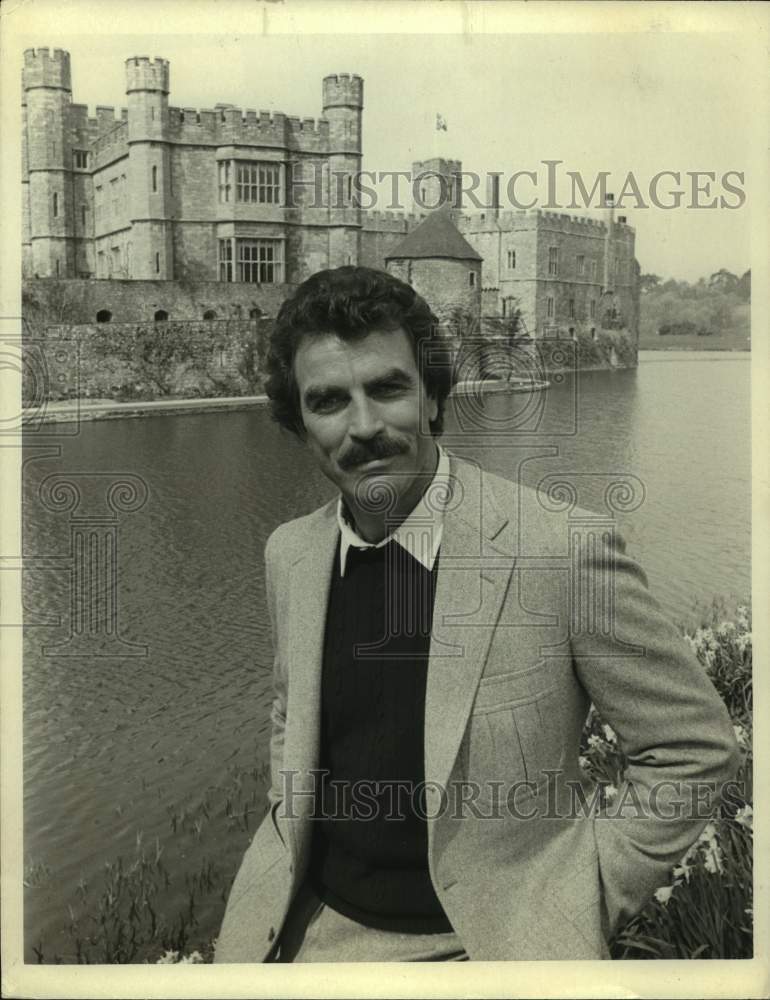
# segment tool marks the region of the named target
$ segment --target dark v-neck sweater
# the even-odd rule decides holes
[[[317,893],[333,909],[367,926],[410,933],[446,932],[452,930],[432,885],[428,869],[424,785],[424,713],[428,656],[438,558],[430,572],[393,540],[380,548],[348,549],[345,576],[340,576],[338,548],[328,604],[323,659],[320,767],[330,773],[318,784],[310,878]]]

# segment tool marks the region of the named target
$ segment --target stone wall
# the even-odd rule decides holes
[[[387,270],[402,280],[412,285],[431,307],[439,319],[447,320],[455,310],[460,310],[479,321],[481,310],[481,262],[431,258],[410,260],[392,259],[388,261]],[[470,283],[470,275],[474,275],[474,284]]]
[[[213,310],[218,318],[248,319],[255,308],[264,316],[275,316],[282,301],[294,288],[289,285],[260,285],[206,281],[151,281],[129,280],[119,281],[38,279],[24,282],[22,298],[24,320],[37,332],[50,325],[71,324],[79,325],[95,323],[100,310],[110,311],[112,323],[132,323],[152,321],[158,309],[167,312],[169,320],[202,320],[206,312]]]
[[[263,392],[264,360],[273,320],[227,320],[207,322],[105,323],[82,325],[52,325],[26,338],[23,352],[25,356],[22,383],[22,399],[25,406],[70,399],[150,400],[176,397],[180,398],[255,395]]]

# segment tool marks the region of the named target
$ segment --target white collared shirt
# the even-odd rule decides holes
[[[337,502],[337,519],[341,534],[340,547],[340,576],[345,575],[348,550],[353,546],[359,548],[380,548],[393,540],[431,572],[442,540],[444,516],[443,505],[448,497],[450,468],[449,455],[438,445],[439,459],[435,475],[429,486],[407,518],[390,534],[378,543],[369,543],[361,538],[346,518],[342,496]]]

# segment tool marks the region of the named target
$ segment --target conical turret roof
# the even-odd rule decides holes
[[[452,221],[448,212],[439,210],[431,213],[386,256],[386,260],[399,259],[450,258],[448,259],[480,261],[483,259],[460,233]]]

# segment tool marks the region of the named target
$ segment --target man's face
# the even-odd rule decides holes
[[[436,452],[427,424],[437,416],[438,404],[427,395],[415,361],[410,339],[402,328],[395,331],[372,331],[362,338],[346,342],[333,333],[308,336],[301,341],[293,363],[307,441],[325,475],[338,486],[354,514],[361,509],[362,489],[386,480],[399,496],[399,506],[413,497],[415,504],[426,484],[421,474],[433,474]]]

